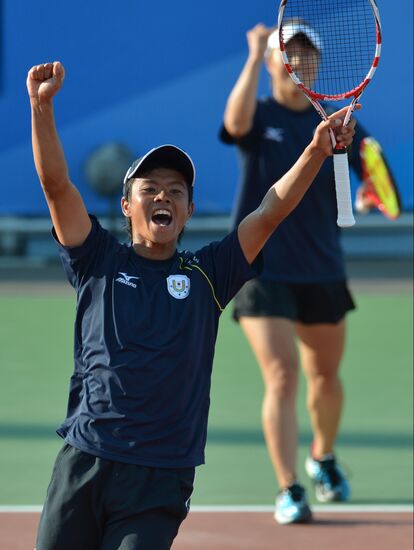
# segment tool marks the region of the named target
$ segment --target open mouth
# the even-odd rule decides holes
[[[169,226],[172,220],[172,214],[168,210],[162,209],[161,209],[154,211],[154,212],[151,219],[156,225],[163,226]]]

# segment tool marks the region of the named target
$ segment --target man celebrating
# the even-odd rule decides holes
[[[166,145],[155,148],[134,163],[125,175],[121,207],[130,227],[131,245],[121,244],[102,227],[94,216],[89,216],[79,193],[70,180],[63,152],[55,127],[52,100],[64,81],[64,66],[56,62],[35,66],[29,72],[27,84],[31,104],[34,160],[49,208],[65,271],[77,294],[77,308],[75,326],[74,374],[71,379],[67,418],[57,431],[65,443],[56,460],[38,531],[37,550],[165,550],[170,548],[181,523],[188,513],[195,467],[204,462],[211,371],[220,313],[243,284],[260,271],[258,256],[265,242],[283,218],[294,208],[308,188],[331,150],[328,128],[336,130],[338,140],[345,146],[351,143],[354,130],[353,122],[347,129],[340,128],[345,108],[319,125],[311,142],[293,168],[271,188],[258,209],[241,222],[238,228],[221,241],[209,245],[194,253],[176,251],[178,239],[194,208],[192,199],[195,171],[190,157],[178,147]]]

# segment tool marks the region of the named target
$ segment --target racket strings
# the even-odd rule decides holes
[[[377,32],[374,14],[369,0],[288,0],[283,16],[281,32],[288,61],[297,77],[305,86],[322,95],[337,95],[346,93],[358,87],[365,79],[371,68],[375,57]],[[303,51],[311,45],[315,51],[319,51],[319,55],[304,55]],[[293,40],[289,28],[295,26],[295,35]]]

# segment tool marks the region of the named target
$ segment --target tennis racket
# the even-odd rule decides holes
[[[381,27],[378,8],[374,0],[281,0],[278,17],[279,45],[284,65],[294,82],[307,97],[324,121],[329,117],[320,102],[352,99],[342,125],[347,125],[362,93],[372,78],[379,61],[381,50]],[[333,156],[338,215],[337,223],[341,227],[348,227],[354,225],[347,153],[346,149],[337,144],[334,133],[330,131],[334,155]],[[303,56],[304,48],[309,47],[309,42],[319,54]]]
[[[360,154],[362,166],[362,177],[365,187],[363,193],[364,197],[370,200],[379,210],[383,214],[387,217],[393,220],[399,217],[401,210],[401,202],[398,189],[391,172],[383,156],[381,147],[377,141],[371,137],[367,137],[362,140],[360,146]],[[364,212],[364,207],[356,202],[356,209]]]

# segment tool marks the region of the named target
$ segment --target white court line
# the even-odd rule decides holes
[[[312,510],[316,512],[335,513],[414,513],[414,505],[390,505],[382,504],[364,505],[350,504],[348,505],[313,505]],[[274,513],[274,507],[267,505],[194,505],[190,508],[192,513],[259,513]],[[42,505],[0,505],[0,513],[40,513],[42,510]]]
[[[350,505],[311,505],[312,510],[316,512],[337,513],[357,513],[361,512],[366,513],[414,513],[414,505],[388,505],[384,504],[376,505]],[[274,513],[274,506],[264,505],[222,505],[213,506],[195,505],[191,507],[191,512],[225,512],[268,513]]]

